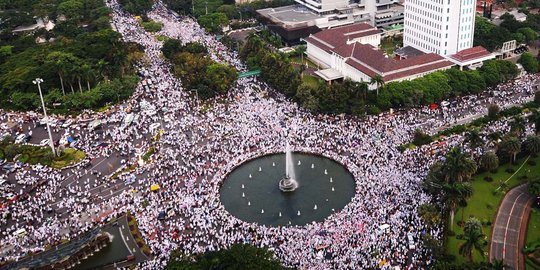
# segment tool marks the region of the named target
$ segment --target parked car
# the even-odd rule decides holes
[[[70,126],[73,122],[73,120],[71,119],[69,119],[65,121],[61,126],[62,128],[66,128]]]
[[[25,134],[20,134],[16,137],[15,142],[17,144],[19,144],[27,142],[29,138],[29,136]]]
[[[47,146],[49,143],[49,139],[45,139],[43,140],[38,144],[41,146]]]
[[[15,171],[15,166],[13,164],[9,163],[2,165],[2,169],[7,173],[11,173]]]

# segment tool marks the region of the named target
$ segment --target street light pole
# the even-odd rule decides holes
[[[39,78],[37,78],[31,82],[33,82],[33,84],[37,84],[40,96],[42,107],[43,107],[44,117],[46,124],[47,129],[49,138],[49,144],[51,148],[53,154],[56,156],[56,152],[54,146],[54,144],[50,128],[49,123],[49,121],[46,110],[42,93],[40,85],[43,81],[43,79]]]

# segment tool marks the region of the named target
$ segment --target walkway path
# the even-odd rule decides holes
[[[526,220],[530,210],[530,206],[533,201],[533,197],[527,193],[527,185],[523,184],[513,189],[507,193],[502,202],[498,211],[492,233],[492,238],[489,257],[490,261],[497,260],[502,260],[510,269],[519,270],[524,270],[524,258],[521,250],[523,246],[523,239],[522,234],[526,233],[526,226],[522,226],[524,220]]]

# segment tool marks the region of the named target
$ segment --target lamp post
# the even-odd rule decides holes
[[[49,144],[51,148],[53,154],[56,156],[56,152],[54,146],[54,144],[50,128],[49,123],[49,121],[46,110],[42,93],[40,85],[43,81],[43,79],[39,78],[37,78],[31,82],[33,82],[33,84],[37,84],[40,96],[42,107],[43,107],[44,117],[46,124],[47,129],[49,138]]]

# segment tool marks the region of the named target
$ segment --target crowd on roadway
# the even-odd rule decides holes
[[[143,29],[133,16],[125,12],[115,0],[106,0],[107,5],[113,10],[112,22],[125,41],[135,42],[144,46],[148,62],[137,66],[142,81],[129,101],[115,106],[104,113],[95,113],[90,116],[101,120],[103,126],[100,132],[78,127],[88,116],[84,114],[74,118],[74,126],[63,131],[79,135],[77,147],[87,152],[87,158],[75,167],[61,171],[39,166],[27,166],[12,176],[19,185],[32,185],[39,181],[46,180],[32,195],[1,208],[0,261],[17,259],[31,251],[36,252],[63,239],[69,240],[94,227],[101,222],[129,211],[135,215],[140,229],[154,256],[153,260],[142,263],[140,267],[146,269],[163,269],[171,250],[179,248],[186,253],[192,254],[226,248],[235,243],[251,243],[258,246],[270,248],[285,265],[309,269],[357,269],[374,267],[384,260],[390,265],[422,267],[431,263],[430,253],[422,243],[422,236],[428,232],[436,240],[442,240],[442,229],[425,227],[416,212],[418,206],[432,199],[422,191],[421,183],[434,159],[430,146],[400,153],[396,146],[411,139],[411,134],[419,126],[430,132],[485,111],[487,102],[504,106],[524,102],[532,97],[538,76],[530,75],[490,90],[499,94],[463,99],[435,110],[422,108],[359,119],[346,116],[313,115],[280,95],[256,77],[240,79],[222,102],[214,102],[205,113],[169,70],[170,66],[160,54],[162,43]],[[294,150],[321,154],[340,162],[355,176],[357,193],[347,206],[321,222],[298,226],[269,227],[245,222],[228,213],[219,201],[219,189],[227,174],[239,164],[256,156],[283,151],[287,141]],[[244,67],[237,56],[208,34],[191,18],[177,16],[158,1],[148,16],[164,25],[159,34],[187,42],[196,41],[208,46],[211,59],[233,65],[241,71]],[[436,153],[443,154],[452,145],[462,145],[463,139],[459,134],[448,138]],[[135,165],[135,170],[111,180],[114,169],[100,162],[115,164],[124,168]],[[130,125],[121,125],[128,112],[136,114],[137,120]],[[141,155],[151,147],[157,149],[148,162],[142,161]],[[502,120],[484,129],[507,129],[508,123]],[[163,131],[158,139],[150,126],[156,122]],[[1,113],[0,121],[7,122],[18,117]],[[164,221],[157,219],[163,210],[168,215]],[[160,190],[150,191],[151,184],[159,184]],[[137,180],[133,183],[124,182],[134,176]],[[17,234],[22,228],[26,231],[24,236]],[[108,143],[96,147],[96,141]],[[387,224],[388,228],[381,231],[380,226]],[[478,154],[482,149],[470,149]]]

